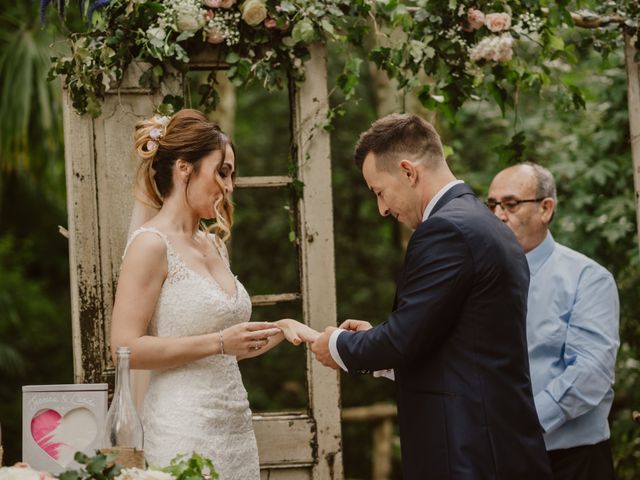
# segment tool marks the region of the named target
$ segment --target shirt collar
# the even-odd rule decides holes
[[[437,192],[435,196],[430,200],[425,209],[423,214],[422,221],[424,222],[430,215],[433,209],[442,196],[453,187],[458,184],[465,183],[461,180],[454,180],[447,184]]]
[[[535,275],[553,252],[555,248],[555,242],[549,230],[544,240],[536,247],[527,253],[526,254],[526,258],[528,262],[531,275]]]

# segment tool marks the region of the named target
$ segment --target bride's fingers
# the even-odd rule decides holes
[[[274,323],[266,322],[247,322],[245,325],[246,330],[249,331],[267,330],[274,329],[280,331],[280,328],[276,326],[275,325]]]
[[[279,328],[275,328],[271,327],[273,328],[267,329],[254,331],[247,334],[245,338],[249,341],[266,340],[270,337],[278,334],[283,331]]]
[[[283,327],[282,331],[285,336],[286,340],[295,345],[299,345],[302,341],[299,336],[296,332],[295,330],[288,326],[284,328]]]

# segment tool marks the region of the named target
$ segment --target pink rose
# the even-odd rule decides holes
[[[483,12],[473,8],[469,8],[467,15],[467,19],[470,26],[472,30],[476,30],[484,26],[485,20],[485,16]]]
[[[221,6],[222,0],[204,0],[204,3],[207,7],[212,8],[220,8]]]
[[[485,24],[489,30],[493,32],[497,32],[509,29],[511,25],[511,18],[509,14],[505,13],[493,13],[485,15]]]
[[[216,27],[213,29],[208,31],[207,36],[207,42],[213,44],[219,44],[224,42],[225,38],[219,31]]]
[[[277,23],[276,19],[272,18],[267,18],[264,22],[264,26],[269,29],[271,29],[276,28],[277,24]]]

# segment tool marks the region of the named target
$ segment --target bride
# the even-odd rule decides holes
[[[157,117],[139,122],[135,129],[135,148],[140,159],[139,181],[144,193],[159,209],[154,216],[131,234],[125,251],[113,309],[111,337],[112,355],[121,345],[131,348],[131,368],[152,370],[143,408],[146,459],[151,464],[165,466],[177,454],[195,451],[212,458],[222,480],[256,480],[260,478],[257,448],[247,396],[238,367],[238,361],[264,354],[285,339],[297,345],[315,340],[317,332],[293,319],[282,319],[275,322],[250,322],[251,302],[246,290],[231,272],[225,242],[229,238],[233,217],[233,208],[228,196],[232,192],[235,175],[235,154],[233,146],[225,134],[199,111],[184,109],[171,118]],[[215,219],[214,233],[208,233],[200,225],[201,219]]]

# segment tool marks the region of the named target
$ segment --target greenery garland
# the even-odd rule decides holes
[[[503,110],[517,106],[518,93],[523,89],[542,91],[549,86],[555,87],[556,101],[563,107],[584,107],[584,102],[578,85],[567,83],[557,73],[558,63],[575,63],[578,49],[592,46],[604,55],[621,44],[620,28],[637,37],[640,8],[636,0],[573,2],[566,0],[476,0],[245,0],[242,4],[232,0],[98,0],[86,9],[93,22],[87,31],[69,34],[69,55],[53,58],[52,77],[63,76],[74,107],[78,112],[99,116],[106,90],[117,89],[126,68],[133,60],[142,60],[150,65],[140,78],[140,84],[154,89],[163,81],[170,67],[186,72],[189,66],[189,55],[206,48],[207,42],[218,45],[219,55],[229,67],[225,74],[238,88],[256,80],[268,88],[283,88],[290,79],[298,82],[304,79],[303,63],[309,57],[308,46],[315,42],[333,42],[339,46],[344,61],[335,85],[347,99],[352,97],[359,82],[363,49],[367,58],[398,82],[399,88],[415,93],[426,108],[439,111],[451,118],[467,99],[492,98]],[[567,27],[573,26],[576,13],[583,19],[603,25],[587,39],[581,37],[574,43],[566,40]],[[198,89],[204,111],[214,110],[218,102],[215,74],[211,75]],[[184,105],[183,97],[167,96],[158,108],[159,113],[168,114]],[[579,10],[585,4],[593,7],[593,11]],[[330,111],[330,117],[340,113],[338,108]]]

